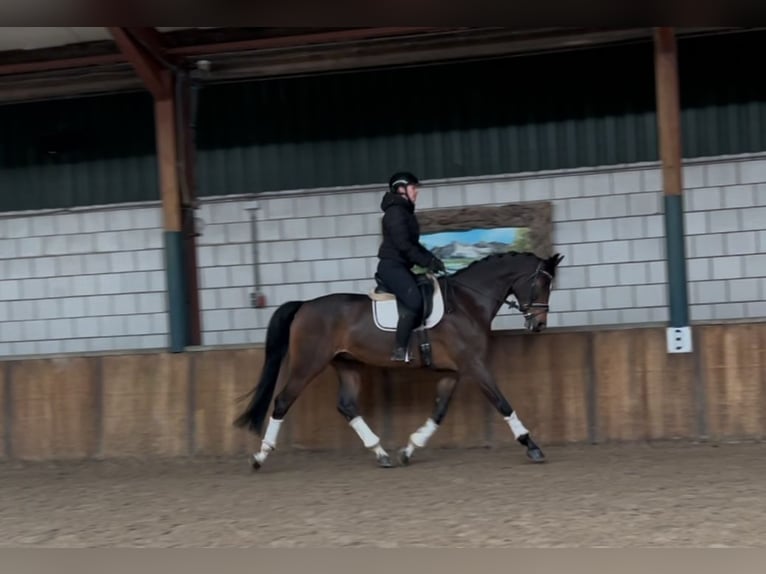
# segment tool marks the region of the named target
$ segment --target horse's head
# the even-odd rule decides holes
[[[535,257],[529,257],[530,266],[516,274],[511,286],[511,292],[515,297],[518,303],[518,308],[525,316],[525,328],[534,332],[541,332],[547,324],[547,316],[549,309],[549,298],[557,267],[564,257],[557,253],[546,259]]]

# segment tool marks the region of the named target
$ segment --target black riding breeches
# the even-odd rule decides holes
[[[405,307],[419,319],[421,315],[423,306],[422,302],[422,298],[417,284],[415,275],[405,266],[395,261],[381,259],[378,265],[377,272],[380,278],[388,289],[395,294],[403,306]]]

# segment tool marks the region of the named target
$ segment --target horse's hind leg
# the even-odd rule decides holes
[[[420,428],[410,435],[407,446],[399,451],[399,458],[402,464],[408,464],[416,448],[421,448],[425,447],[428,441],[438,428],[446,414],[451,400],[457,387],[458,379],[455,375],[442,378],[438,383],[436,402],[432,414]]]
[[[276,449],[277,440],[283,420],[292,405],[305,388],[329,363],[329,358],[321,354],[319,350],[314,351],[303,349],[300,354],[291,350],[284,365],[284,369],[280,374],[280,379],[277,384],[277,388],[286,380],[284,387],[276,396],[272,413],[259,452],[253,455],[252,462],[253,468],[257,470],[261,467],[270,452]]]
[[[392,466],[391,459],[380,443],[380,439],[370,428],[359,412],[358,405],[358,398],[360,389],[361,375],[357,366],[348,362],[340,360],[332,362],[339,376],[339,391],[337,409],[361,439],[365,447],[374,453],[380,467],[388,468]]]

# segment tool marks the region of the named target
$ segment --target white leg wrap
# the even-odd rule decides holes
[[[270,418],[265,435],[264,434],[263,442],[268,443],[272,448],[276,447],[278,435],[283,421],[272,418]]]
[[[275,449],[276,447],[278,435],[283,421],[270,418],[265,435],[262,440],[260,451],[253,456],[259,463],[263,463],[266,459],[269,453]]]
[[[438,425],[430,418],[423,425],[410,435],[409,439],[411,444],[418,448],[423,448],[434,433],[438,429]]]
[[[517,416],[515,411],[508,417],[503,417],[509,425],[514,435],[514,437],[518,439],[521,436],[525,435],[529,432],[522,423]]]
[[[354,429],[362,441],[365,447],[369,449],[379,446],[379,438],[370,428],[361,416],[357,416],[349,422],[350,426]]]

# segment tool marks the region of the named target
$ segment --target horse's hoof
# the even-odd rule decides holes
[[[546,457],[540,448],[531,448],[527,450],[527,458],[532,462],[537,463],[541,463],[546,461]]]
[[[382,455],[377,457],[378,465],[382,468],[389,468],[393,467],[392,461],[391,461],[390,457],[386,454],[387,455]]]
[[[404,448],[399,451],[399,460],[402,465],[406,466],[408,465],[410,461],[410,457],[407,453],[406,448]]]
[[[262,465],[258,461],[254,455],[251,458],[251,467],[253,471],[256,471],[260,469]]]

